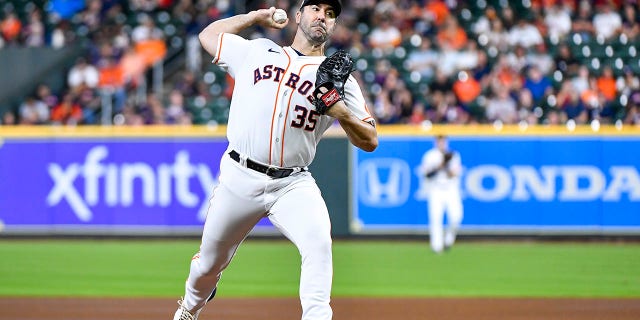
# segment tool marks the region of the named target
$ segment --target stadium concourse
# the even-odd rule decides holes
[[[637,51],[640,44],[640,6],[637,1],[525,0],[511,1],[355,0],[345,2],[346,6],[328,52],[338,49],[349,49],[356,57],[358,76],[366,89],[368,104],[380,124],[491,123],[531,125],[562,124],[640,124],[640,57]],[[233,82],[203,54],[197,39],[198,32],[209,22],[270,3],[293,11],[297,10],[296,1],[249,1],[173,0],[145,1],[22,0],[0,2],[0,48],[61,48],[82,40],[86,41],[85,49],[72,67],[63,71],[64,85],[58,91],[34,78],[21,93],[17,103],[0,102],[2,125],[25,124],[73,125],[114,123],[118,125],[184,124],[223,124],[227,121],[229,100]],[[296,28],[292,22],[288,29],[278,31],[255,28],[252,35],[263,35],[285,44]],[[156,58],[144,61],[150,55]]]

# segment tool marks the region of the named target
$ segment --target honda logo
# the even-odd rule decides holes
[[[367,206],[382,208],[394,207],[403,205],[408,199],[410,192],[410,187],[411,171],[409,166],[405,161],[394,158],[377,158],[370,160],[366,160],[361,163],[358,169],[358,193],[360,201]]]

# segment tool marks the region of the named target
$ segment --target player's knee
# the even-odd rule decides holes
[[[316,255],[321,256],[326,256],[331,254],[332,242],[331,237],[319,237],[317,238],[311,239],[303,246],[301,246],[301,251],[304,256],[312,256]]]

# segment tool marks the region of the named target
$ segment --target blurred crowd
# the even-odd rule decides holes
[[[446,0],[347,0],[328,50],[347,49],[354,55],[358,70],[355,74],[364,89],[369,108],[380,124],[463,124],[476,123],[521,124],[586,124],[593,123],[640,124],[640,2],[624,0],[480,0],[476,1]],[[0,47],[62,47],[80,38],[90,40],[90,50],[69,69],[65,88],[56,93],[43,83],[18,106],[5,107],[2,124],[100,124],[105,91],[113,106],[113,123],[120,125],[166,124],[208,124],[225,122],[233,80],[226,76],[204,56],[197,39],[198,32],[211,21],[254,9],[272,6],[288,9],[292,18],[300,5],[296,0],[249,1],[216,0],[87,0],[30,1],[19,10],[9,2],[1,2]],[[163,46],[181,49],[185,62],[178,72],[164,79],[162,95],[148,85],[154,63],[163,60]],[[253,28],[245,35],[250,38],[266,37],[287,46],[295,31],[295,22],[283,30]]]

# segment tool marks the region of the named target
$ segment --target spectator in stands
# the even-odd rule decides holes
[[[475,101],[480,94],[482,90],[479,82],[473,78],[470,72],[466,70],[462,70],[458,74],[457,80],[453,84],[453,92],[460,103],[464,106],[468,105]]]
[[[529,90],[520,90],[517,95],[516,101],[518,118],[519,122],[522,121],[530,125],[534,125],[538,123],[538,118],[535,112],[536,105],[534,103],[533,98]]]
[[[593,27],[597,36],[602,37],[606,40],[611,39],[619,34],[622,28],[622,19],[619,13],[614,10],[610,4],[605,2],[597,6],[597,12],[593,18]]]
[[[23,36],[25,40],[25,45],[28,47],[40,47],[44,46],[45,42],[45,28],[44,24],[42,20],[42,16],[41,12],[39,8],[34,7],[29,13],[29,22],[25,26],[23,30]]]
[[[83,90],[77,95],[75,100],[80,107],[83,113],[82,120],[82,124],[92,124],[90,125],[100,124],[101,120],[101,113],[103,112],[102,103],[103,102],[101,98],[98,94],[96,90],[88,89],[88,88]]]
[[[0,125],[14,125],[18,124],[17,121],[16,117],[13,111],[11,110],[6,110],[2,115],[1,122],[0,120]]]
[[[623,7],[622,22],[621,32],[631,39],[634,39],[640,35],[640,15],[638,12],[639,7],[634,7],[634,5],[630,3],[625,3]]]
[[[492,71],[491,80],[490,85],[495,88],[497,86],[504,86],[508,88],[513,91],[517,90],[521,87],[522,83],[522,78],[520,74],[511,66],[508,60],[505,55],[500,55]]]
[[[433,123],[444,124],[460,124],[469,122],[469,115],[458,102],[455,96],[451,91],[447,92],[437,91],[430,95],[429,104],[430,106],[427,115],[428,119]]]
[[[64,47],[72,43],[76,40],[75,32],[71,28],[69,20],[60,20],[54,28],[51,34],[51,46],[54,48],[59,49]]]
[[[505,124],[510,124],[517,123],[518,117],[516,101],[510,96],[509,89],[505,87],[499,87],[495,94],[488,99],[486,107],[486,117],[490,122],[499,121]]]
[[[150,125],[157,124],[164,124],[165,120],[165,109],[160,99],[153,93],[149,92],[147,95],[146,101],[138,106],[137,114],[140,114],[143,120],[144,124]]]
[[[555,58],[555,69],[561,71],[564,77],[572,77],[576,75],[581,65],[580,61],[572,54],[569,47],[566,43],[562,43],[557,48],[558,52]]]
[[[77,125],[82,123],[83,115],[83,111],[79,104],[75,100],[74,96],[70,93],[66,93],[63,97],[61,102],[51,111],[51,123],[61,125]]]
[[[468,40],[467,35],[464,29],[459,25],[458,21],[455,16],[450,15],[446,19],[436,36],[438,46],[450,48],[452,50],[460,50],[466,45]]]
[[[515,26],[510,29],[509,34],[509,42],[511,46],[521,46],[525,48],[529,48],[536,45],[543,43],[543,39],[541,34],[537,28],[529,21],[524,18],[520,18]]]
[[[408,120],[408,124],[413,125],[419,125],[423,124],[426,119],[425,111],[425,107],[423,103],[421,102],[416,102],[412,108],[412,112]]]
[[[399,107],[393,104],[391,100],[391,96],[388,90],[383,87],[377,95],[376,93],[375,99],[373,103],[373,110],[375,114],[377,123],[382,124],[391,124],[398,123],[401,118],[400,116],[401,112]]]
[[[157,27],[152,17],[146,14],[143,14],[139,16],[138,26],[134,27],[131,34],[131,38],[134,43],[137,43],[149,40],[159,40],[164,38],[164,34],[161,29]]]
[[[20,120],[20,124],[33,125],[46,124],[49,120],[50,111],[47,105],[43,102],[37,99],[33,96],[28,96],[23,103],[19,107]]]
[[[487,53],[483,50],[477,50],[477,64],[471,70],[473,76],[481,85],[482,88],[487,87],[490,80],[490,75],[492,70],[492,66],[489,61]]]
[[[554,39],[557,41],[564,40],[571,31],[571,17],[568,9],[566,9],[561,3],[557,2],[550,6],[547,10],[544,18],[544,22],[547,28],[548,35],[550,39]]]
[[[438,92],[444,93],[452,91],[453,83],[449,77],[439,68],[435,70],[437,71],[433,80],[429,85],[429,91],[434,94]]]
[[[632,94],[636,92],[640,92],[640,80],[636,74],[629,68],[625,68],[623,77],[619,78],[616,83],[616,87],[619,93],[629,98]]]
[[[611,102],[616,98],[617,94],[616,80],[614,76],[613,69],[607,65],[603,67],[601,75],[597,79],[597,88],[607,102]]]
[[[579,67],[578,72],[575,76],[571,78],[571,82],[573,86],[573,89],[577,91],[580,95],[581,94],[589,88],[589,84],[590,72],[587,66],[583,65]]]
[[[541,104],[545,98],[553,92],[552,84],[550,79],[545,76],[541,71],[539,67],[535,65],[530,65],[526,73],[527,74],[524,81],[523,88],[531,92],[533,100],[535,104]]]
[[[78,57],[76,61],[75,65],[70,69],[67,75],[67,83],[71,91],[77,93],[86,88],[90,88],[93,89],[97,88],[98,84],[100,78],[98,69],[94,66],[88,63],[85,57]]]
[[[478,64],[479,56],[480,55],[477,43],[474,41],[468,41],[462,49],[458,52],[457,57],[456,70],[472,70],[476,68]]]
[[[129,3],[132,10],[141,12],[150,13],[154,11],[155,11],[158,6],[159,2],[158,0],[130,0]]]
[[[488,41],[488,47],[494,47],[500,52],[508,52],[510,48],[509,32],[504,27],[503,21],[499,19],[495,19],[491,21],[491,30],[487,33]]]
[[[424,13],[423,17],[437,28],[440,28],[447,20],[451,16],[450,11],[445,1],[439,0],[426,0],[424,7]]]
[[[429,37],[421,37],[421,42],[419,48],[412,51],[409,54],[406,61],[407,67],[411,72],[416,72],[420,74],[424,81],[429,82],[434,76],[436,67],[437,67],[439,59],[439,52],[433,48],[431,40]]]
[[[90,33],[94,32],[100,28],[102,24],[102,0],[86,0],[86,9],[79,13],[79,18],[80,22],[86,27]]]
[[[402,38],[401,34],[399,30],[392,22],[390,16],[386,14],[380,17],[380,22],[378,26],[374,27],[369,36],[369,42],[372,48],[377,49],[381,49],[385,54],[389,54],[397,47],[401,44]]]
[[[589,1],[580,1],[578,8],[577,14],[573,17],[572,22],[572,32],[577,33],[581,38],[581,40],[587,41],[593,37],[595,33],[595,30],[592,21],[592,8]]]
[[[589,115],[589,120],[592,120],[598,117],[605,104],[604,98],[597,88],[597,78],[594,76],[589,76],[588,81],[589,85],[586,90],[582,91],[580,95],[582,101],[588,111]]]
[[[561,102],[560,108],[564,113],[567,119],[572,119],[578,124],[583,124],[587,123],[588,117],[587,110],[578,92],[574,90],[567,90],[567,98]]]
[[[556,126],[561,125],[567,121],[565,114],[559,110],[555,109],[551,109],[547,111],[546,116],[542,123],[546,125],[552,126]]]
[[[384,84],[385,80],[389,74],[398,72],[398,70],[393,67],[390,62],[386,59],[377,59],[375,62],[373,83],[380,85],[380,86]]]
[[[191,124],[191,118],[189,114],[186,110],[183,94],[178,90],[172,90],[169,95],[169,101],[168,105],[166,109],[166,117],[164,122],[168,124]]]
[[[480,15],[475,22],[471,25],[472,32],[478,36],[481,35],[487,35],[491,31],[494,21],[498,19],[497,12],[493,6],[488,6],[485,11],[484,14]]]
[[[192,97],[196,95],[199,90],[198,86],[198,82],[194,73],[189,71],[186,71],[181,74],[181,76],[174,84],[174,89],[179,91],[184,97]]]
[[[120,112],[124,106],[126,101],[126,96],[124,72],[121,65],[112,57],[106,57],[103,61],[98,69],[99,73],[99,82],[98,84],[99,88],[103,90],[103,93],[108,93],[113,95],[113,112]]]
[[[511,52],[505,55],[507,61],[509,65],[515,72],[520,73],[524,70],[528,63],[527,50],[524,46],[516,45]]]
[[[639,126],[640,124],[640,91],[634,91],[629,97],[628,103],[625,108],[625,112],[624,123],[627,124]]]
[[[526,64],[529,66],[537,66],[544,75],[550,75],[554,70],[555,62],[552,57],[549,53],[544,43],[537,45],[528,52],[526,58]]]
[[[20,36],[22,29],[22,23],[15,13],[14,11],[9,11],[4,18],[0,23],[0,32],[4,38],[7,44],[19,45]]]
[[[46,84],[39,84],[36,90],[36,98],[41,101],[45,103],[49,109],[50,110],[57,105],[59,100],[58,97],[51,92],[51,88]]]

